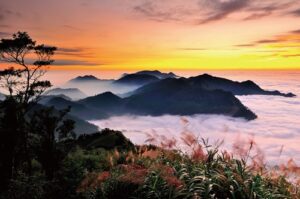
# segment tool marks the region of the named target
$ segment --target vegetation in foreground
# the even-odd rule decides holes
[[[260,152],[252,141],[245,145],[240,143],[234,147],[239,156],[235,159],[232,153],[218,151],[218,145],[211,147],[207,141],[196,138],[192,133],[184,132],[181,140],[187,147],[187,154],[176,149],[177,140],[172,139],[168,140],[164,137],[149,137],[148,141],[156,145],[142,146],[135,146],[120,132],[106,129],[93,135],[83,135],[77,138],[73,130],[75,125],[74,121],[65,118],[69,109],[57,111],[53,108],[35,108],[43,92],[51,86],[50,82],[39,80],[45,72],[45,68],[53,62],[51,58],[57,48],[43,45],[38,45],[25,33],[18,32],[10,39],[2,39],[0,43],[0,60],[16,66],[1,71],[0,76],[1,87],[7,89],[9,93],[4,101],[0,102],[0,199],[57,199],[102,198],[106,199],[129,198],[196,198],[300,198],[299,189],[297,181],[290,183],[290,176],[298,176],[300,169],[291,161],[280,168],[269,169],[265,166]],[[37,60],[30,64],[26,58],[32,59],[35,55]]]
[[[259,198],[300,198],[299,188],[297,183],[290,183],[287,176],[297,175],[299,171],[297,166],[291,161],[286,165],[282,165],[280,169],[278,168],[267,169],[263,162],[263,158],[254,141],[250,140],[249,143],[245,143],[234,148],[234,153],[240,158],[234,158],[232,153],[225,152],[220,152],[217,146],[209,146],[206,140],[199,140],[191,133],[183,133],[181,140],[188,149],[189,153],[183,153],[177,150],[172,150],[176,145],[177,141],[173,139],[167,140],[159,140],[161,147],[154,147],[153,145],[136,147],[134,151],[111,151],[108,155],[108,168],[99,172],[87,172],[76,191],[87,198],[158,198],[194,198]]]
[[[123,136],[121,132],[106,129],[101,132],[91,135],[84,135],[72,141],[58,142],[59,145],[69,149],[50,179],[38,159],[32,159],[33,171],[31,175],[21,172],[9,182],[8,189],[0,195],[4,198],[81,198],[85,199],[150,198],[165,199],[176,198],[246,198],[300,198],[299,188],[296,182],[292,183],[288,181],[290,175],[298,175],[299,169],[292,161],[280,168],[266,168],[263,164],[262,157],[257,154],[255,143],[250,142],[246,145],[235,148],[240,158],[234,158],[232,154],[225,151],[221,152],[215,147],[209,146],[205,140],[200,141],[191,134],[184,133],[181,141],[190,149],[188,154],[173,149],[177,142],[173,140],[163,141],[159,147],[153,145],[141,146],[133,146],[131,142]]]

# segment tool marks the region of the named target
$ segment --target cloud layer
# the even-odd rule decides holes
[[[107,120],[93,121],[102,128],[111,128],[123,131],[133,142],[141,144],[147,139],[146,134],[155,132],[156,134],[170,137],[180,138],[182,132],[187,129],[200,137],[207,138],[213,143],[220,139],[225,141],[222,147],[228,149],[232,149],[232,144],[238,140],[246,140],[253,137],[265,154],[269,163],[277,163],[286,161],[291,158],[300,163],[300,149],[299,145],[300,141],[300,125],[299,121],[300,115],[300,100],[299,83],[300,73],[292,72],[284,75],[282,74],[268,74],[262,75],[260,74],[252,75],[252,79],[259,79],[260,85],[271,90],[278,89],[282,91],[291,91],[299,95],[295,98],[289,98],[270,96],[245,96],[239,97],[241,101],[258,115],[258,119],[250,122],[239,119],[215,115],[198,115],[183,118],[189,122],[183,124],[181,116],[173,116],[151,117],[145,116],[141,117],[131,116],[115,117]],[[250,75],[248,73],[244,80],[248,79]],[[283,154],[279,154],[283,146]]]

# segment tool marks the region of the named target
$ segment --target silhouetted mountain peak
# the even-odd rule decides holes
[[[196,77],[202,78],[200,77],[205,78],[212,78],[213,76],[207,73],[205,73]]]
[[[104,99],[121,99],[121,98],[111,92],[106,92],[99,94],[95,96],[94,97],[94,98],[98,98],[99,100],[99,98]]]
[[[85,75],[83,76],[79,76],[75,78],[70,80],[69,82],[74,82],[89,81],[96,81],[101,80],[96,77],[92,75]]]
[[[257,84],[250,80],[248,80],[241,83],[242,84],[248,88],[256,89],[261,90],[261,89]]]
[[[77,102],[79,102],[79,103],[94,107],[101,107],[105,108],[105,106],[117,105],[121,100],[122,98],[119,97],[111,92],[106,92],[96,95],[97,96],[88,97]]]
[[[59,95],[45,95],[41,96],[40,100],[39,101],[40,104],[45,104],[47,103],[54,98],[60,97],[65,99],[69,101],[72,101],[72,99],[65,95],[61,94]]]
[[[175,77],[176,76],[177,78],[177,75],[175,73],[171,72],[169,72],[168,75],[171,75]]]
[[[154,82],[159,80],[160,79],[152,75],[146,74],[128,74],[115,81],[114,83],[119,84],[137,85],[144,85],[149,83]]]
[[[171,78],[175,78],[179,77],[172,72],[168,73],[164,73],[157,70],[143,70],[145,71],[140,71],[134,74],[145,74],[154,76],[160,79]]]

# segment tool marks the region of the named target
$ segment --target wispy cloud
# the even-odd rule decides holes
[[[268,12],[263,12],[250,14],[250,15],[244,18],[245,21],[250,20],[254,20],[269,16],[270,15],[273,13],[270,11]]]
[[[4,24],[0,24],[0,27],[3,28],[10,28],[12,26]],[[1,20],[0,19],[0,21],[1,21]]]
[[[295,0],[279,1],[271,0],[261,1],[253,0],[250,5],[245,9],[249,14],[248,16],[243,19],[246,20],[253,20],[263,18],[271,15],[277,12],[283,11],[290,8],[298,2]]]
[[[300,30],[294,30],[281,35],[273,36],[273,37],[252,42],[253,43],[235,45],[238,49],[243,48],[245,48],[250,47],[248,48],[254,47],[253,50],[258,53],[263,53],[261,57],[275,57],[290,58],[294,57],[296,58],[300,57],[300,55],[297,50],[298,49],[300,48]],[[266,49],[263,47],[267,47],[268,50],[256,50],[259,49]]]
[[[11,36],[13,34],[6,32],[0,32],[0,38],[5,37]]]
[[[81,31],[81,29],[77,27],[70,25],[65,25],[67,24],[61,26],[64,28],[78,31]]]
[[[270,39],[264,39],[252,42],[253,43],[243,44],[239,44],[234,46],[237,47],[254,47],[259,45],[274,44],[286,44],[279,47],[299,47],[299,45],[294,45],[297,44],[300,42],[300,29],[298,29],[293,31],[288,32],[285,34],[275,36]],[[292,45],[287,45],[290,44]]]
[[[205,51],[210,49],[204,48],[191,48],[187,47],[189,48],[177,48],[178,50],[189,51]]]
[[[236,47],[253,47],[256,45],[252,43],[248,44],[240,44],[234,46]]]
[[[300,18],[300,7],[299,9],[294,10],[290,13],[295,16],[299,16]]]
[[[298,54],[293,54],[281,55],[284,57],[300,57],[300,53]]]
[[[164,10],[160,8],[159,4],[150,1],[146,1],[141,4],[134,7],[133,9],[137,12],[143,15],[152,20],[157,21],[163,22],[164,21],[176,21],[180,20],[179,14],[180,15],[182,14],[178,12]]]
[[[18,17],[18,18],[22,17],[22,14],[20,12],[11,10],[0,4],[0,21],[4,21],[9,17],[13,16],[14,17]]]
[[[78,65],[83,66],[93,66],[102,65],[102,63],[92,62],[88,61],[76,60],[70,60],[56,59],[54,63],[53,64],[53,65],[58,66],[74,66]]]
[[[67,56],[70,57],[74,57],[89,58],[93,58],[94,56],[93,57],[93,52],[91,52],[89,48],[75,47],[71,48],[58,48],[58,49],[56,53],[56,54],[61,55]]]
[[[232,0],[228,1],[216,0],[201,0],[199,3],[200,7],[204,9],[204,10],[208,10],[206,14],[204,15],[208,17],[203,17],[198,20],[199,24],[202,24],[214,21],[220,20],[227,17],[228,15],[246,7],[247,7],[250,1],[248,0]]]
[[[178,21],[185,22],[187,21],[194,24],[204,24],[224,19],[235,13],[243,12],[246,16],[241,17],[241,20],[255,20],[266,17],[270,16],[270,15],[282,12],[286,14],[291,13],[294,6],[299,4],[298,0],[285,0],[281,1],[273,0],[267,0],[263,1],[259,0],[196,0],[188,2],[182,0],[181,4],[176,1],[167,0],[161,1],[151,0],[153,1],[145,0],[141,3],[140,3],[133,8],[135,12],[136,12],[151,20],[163,22],[172,21]],[[300,16],[299,10],[293,10],[293,13]]]
[[[280,42],[283,40],[281,39],[277,38],[279,39],[266,39],[257,41],[254,43],[261,44],[267,44]]]
[[[296,30],[295,30],[290,33],[299,34],[300,34],[300,29]]]

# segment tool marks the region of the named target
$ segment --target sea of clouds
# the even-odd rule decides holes
[[[114,117],[104,120],[90,121],[97,125],[101,128],[110,128],[122,131],[129,139],[138,144],[143,144],[147,138],[147,134],[164,135],[169,138],[175,137],[178,141],[182,135],[182,132],[187,130],[202,138],[208,139],[211,144],[224,139],[224,143],[221,148],[231,150],[234,142],[235,144],[244,140],[254,139],[257,144],[263,152],[269,164],[285,162],[291,158],[300,164],[300,76],[300,72],[290,72],[269,74],[265,73],[251,74],[215,74],[240,81],[243,80],[252,79],[265,89],[272,90],[277,89],[284,92],[293,92],[298,96],[294,98],[289,98],[274,96],[261,96],[257,95],[249,96],[238,96],[242,103],[248,107],[258,115],[258,119],[251,121],[246,121],[242,119],[229,117],[218,115],[197,115],[184,117],[167,115],[158,117],[142,116],[128,116]]]

